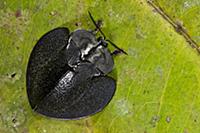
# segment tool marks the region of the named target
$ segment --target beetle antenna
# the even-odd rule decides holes
[[[128,55],[124,50],[120,48],[111,41],[107,39],[106,41],[108,42],[117,49],[123,53],[127,55]]]
[[[97,24],[94,19],[90,12],[88,11],[90,17],[96,28],[99,30],[102,35],[105,41],[106,37],[105,35]]]
[[[99,26],[98,26],[90,12],[88,11],[90,17],[92,21],[96,27],[100,32],[102,35],[105,41],[106,40],[108,42],[117,49],[123,53],[127,55],[127,53],[116,45],[111,41],[108,39],[107,40],[105,35]]]

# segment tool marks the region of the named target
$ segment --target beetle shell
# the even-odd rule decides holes
[[[43,115],[55,118],[70,119],[76,119],[84,117],[89,115],[94,114],[100,111],[109,103],[113,96],[115,92],[116,86],[116,81],[112,78],[105,75],[112,70],[114,62],[111,55],[106,47],[98,46],[98,43],[94,35],[85,30],[80,30],[70,33],[68,28],[61,27],[52,30],[41,37],[33,49],[30,56],[27,69],[27,81],[26,79],[27,87],[27,92],[30,105],[33,110]]]

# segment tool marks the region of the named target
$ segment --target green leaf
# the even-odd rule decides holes
[[[190,35],[193,40],[196,41],[197,44],[200,45],[200,27],[199,23],[200,17],[200,1],[198,0],[188,0],[190,1],[184,0],[176,0],[172,1],[160,0],[156,0],[157,4],[158,4],[164,9],[167,14],[171,14],[169,15],[177,22],[181,23],[187,30],[187,31]]]
[[[171,25],[160,15],[144,0],[82,0],[58,0],[50,1],[46,0],[30,1],[25,0],[15,1],[5,0],[0,2],[0,104],[0,132],[5,133],[13,132],[48,133],[111,133],[185,133],[198,133],[200,130],[200,75],[200,65],[199,54],[187,42],[184,37],[177,33]],[[115,58],[115,67],[117,82],[117,90],[114,97],[108,106],[101,112],[85,119],[77,120],[63,120],[51,119],[37,114],[32,111],[29,105],[26,93],[26,69],[29,56],[33,47],[41,36],[48,31],[59,26],[67,26],[72,31],[78,28],[91,29],[95,29],[88,15],[89,10],[96,19],[102,19],[104,24],[102,29],[108,38],[114,42],[120,47],[127,51],[129,55],[120,55]],[[197,12],[199,12],[199,8],[187,9],[185,17],[182,11],[186,10],[183,6],[184,0],[169,1],[156,1],[165,9],[166,13],[173,18],[173,14],[182,21],[192,38],[199,43],[193,36],[199,36],[199,32]],[[199,4],[198,0],[189,1],[195,6]]]

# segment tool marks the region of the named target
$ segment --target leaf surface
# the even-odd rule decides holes
[[[45,133],[110,133],[176,133],[198,133],[200,130],[200,75],[200,59],[198,53],[187,42],[181,35],[177,33],[171,25],[165,20],[144,0],[82,0],[58,0],[50,1],[46,0],[32,1],[23,0],[15,1],[6,0],[0,2],[0,101],[0,132],[12,133],[16,132]],[[103,20],[103,30],[108,38],[114,42],[128,53],[128,56],[122,55],[115,57],[115,69],[117,81],[117,90],[109,105],[101,112],[85,119],[68,121],[52,119],[39,115],[33,112],[30,107],[27,98],[25,82],[26,69],[30,53],[32,49],[40,37],[48,31],[56,27],[62,26],[66,26],[72,31],[78,28],[90,29],[94,29],[94,26],[89,18],[88,11],[90,11],[95,18]],[[163,7],[170,16],[180,17],[188,29],[190,36],[199,36],[199,30],[195,28],[199,24],[196,15],[200,8],[193,8],[191,14],[181,16],[183,8],[182,4],[184,0],[168,1],[158,0],[159,4]],[[192,0],[191,3],[198,3],[198,0]],[[195,22],[190,22],[193,18]],[[189,9],[185,12],[190,12]]]

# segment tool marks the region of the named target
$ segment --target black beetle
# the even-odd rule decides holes
[[[116,80],[106,75],[112,71],[114,63],[112,55],[107,48],[108,42],[112,44],[118,50],[112,53],[115,54],[121,52],[125,53],[122,49],[118,48],[115,44],[105,38],[104,34],[94,20],[89,11],[90,17],[98,30],[103,36],[103,37],[96,38],[94,31],[89,31],[82,29],[70,33],[69,29],[62,27],[53,29],[41,37],[33,49],[29,59],[26,78],[28,99],[33,110],[43,115],[55,118],[70,119],[75,119],[87,116],[101,111],[110,101],[115,93],[116,85]]]

